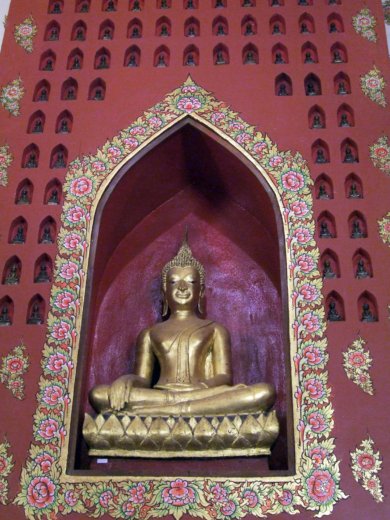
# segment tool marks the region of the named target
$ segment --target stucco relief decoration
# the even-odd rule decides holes
[[[390,175],[390,148],[387,135],[383,135],[369,148],[370,154],[371,159],[375,167],[376,167],[386,174]]]
[[[377,22],[369,8],[364,8],[353,17],[352,21],[355,32],[368,40],[372,42],[377,42],[377,36],[375,28]]]
[[[368,491],[373,497],[376,502],[382,502],[384,498],[379,474],[382,463],[379,451],[374,452],[374,441],[369,437],[363,441],[351,454],[351,466],[353,475],[356,481],[362,485],[364,489]]]
[[[26,396],[24,392],[25,388],[23,375],[27,372],[30,363],[28,355],[25,354],[25,345],[22,343],[10,351],[8,355],[2,357],[0,368],[0,382],[4,384],[6,388],[10,390],[15,398],[22,399]]]
[[[384,243],[390,246],[390,212],[388,212],[382,219],[378,220],[379,234],[381,238]]]
[[[327,360],[327,344],[324,335],[325,323],[321,290],[322,278],[317,266],[319,253],[315,243],[311,191],[312,182],[306,163],[300,155],[282,151],[265,135],[258,132],[225,104],[219,101],[189,78],[186,82],[99,149],[96,154],[75,159],[69,167],[64,188],[66,195],[58,241],[59,246],[48,318],[48,333],[42,360],[43,371],[33,429],[34,441],[21,476],[21,490],[14,502],[24,507],[27,517],[34,520],[75,511],[87,516],[97,517],[106,514],[114,518],[157,518],[172,515],[178,520],[185,514],[200,518],[242,518],[249,514],[259,517],[286,512],[292,514],[299,512],[299,507],[314,511],[318,517],[331,513],[336,502],[346,497],[340,488],[339,463],[334,454],[334,443],[330,435],[333,425],[333,412],[325,367]],[[289,276],[292,287],[290,306],[292,320],[292,375],[297,416],[296,423],[297,474],[287,481],[226,480],[222,483],[210,478],[201,479],[187,478],[114,479],[107,477],[83,477],[83,481],[63,479],[63,455],[66,451],[70,421],[70,407],[78,353],[78,323],[80,311],[80,292],[85,285],[92,209],[96,208],[100,186],[115,175],[115,167],[124,159],[128,160],[163,131],[189,116],[214,130],[253,162],[266,175],[277,191],[282,202],[289,261]]]
[[[8,145],[0,146],[0,186],[6,187],[8,183],[8,167],[12,164],[13,158]]]
[[[343,354],[344,362],[343,364],[347,377],[363,390],[365,392],[371,395],[375,394],[369,371],[372,363],[369,350],[365,348],[366,342],[362,337],[357,338]]]
[[[24,95],[24,90],[23,83],[20,77],[1,87],[0,98],[0,102],[3,107],[12,115],[16,117],[20,114],[20,103]]]
[[[361,76],[360,80],[362,92],[372,101],[383,107],[386,107],[387,101],[384,94],[384,90],[386,86],[386,83],[379,69],[375,67],[366,74]]]
[[[13,457],[9,452],[10,445],[7,440],[0,444],[0,504],[5,505],[8,503],[8,477],[12,470],[14,466]]]
[[[15,26],[14,32],[14,36],[16,43],[22,47],[26,52],[30,53],[33,51],[33,47],[34,39],[37,34],[37,27],[34,20],[32,16],[28,16],[21,24]]]

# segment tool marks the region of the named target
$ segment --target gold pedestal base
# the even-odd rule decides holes
[[[170,416],[146,417],[120,414],[98,415],[95,419],[86,413],[83,426],[83,435],[89,447],[89,456],[105,456],[159,458],[219,457],[269,455],[271,447],[279,434],[279,426],[275,410],[267,414],[263,413],[217,416],[182,416],[176,417]]]

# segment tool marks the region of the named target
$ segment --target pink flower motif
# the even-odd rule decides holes
[[[5,457],[1,456],[0,457],[0,475],[4,474],[8,467],[8,463]]]
[[[107,509],[109,507],[109,503],[110,501],[113,497],[113,493],[109,490],[107,490],[102,493],[99,498],[99,502],[102,507]]]
[[[58,422],[54,419],[51,418],[42,420],[39,426],[38,433],[41,437],[47,440],[51,440],[59,435],[59,426]]]
[[[315,265],[313,258],[309,255],[307,254],[303,254],[299,256],[297,260],[297,264],[302,272],[307,273],[309,273],[314,269]]]
[[[64,310],[69,308],[75,302],[74,297],[74,295],[70,292],[68,291],[64,291],[58,294],[57,295],[54,304],[57,308]]]
[[[362,14],[359,18],[358,16],[358,24],[363,27],[369,27],[371,24],[371,20],[370,18],[363,15]]]
[[[175,481],[171,482],[169,486],[163,490],[162,497],[164,502],[171,504],[174,506],[182,506],[191,503],[195,502],[195,494],[192,488],[188,486],[187,481],[180,479],[176,479]]]
[[[81,207],[77,206],[72,206],[67,212],[66,217],[68,221],[75,224],[79,222],[85,218],[85,212]]]
[[[334,480],[332,476],[329,471],[325,470],[321,470],[317,469],[313,473],[307,480],[306,484],[307,486],[308,493],[311,499],[318,503],[322,504],[327,502],[333,499],[336,489],[336,485]]]
[[[243,124],[237,121],[236,121],[232,120],[234,121],[229,121],[229,123],[228,124],[230,129],[233,130],[237,131],[242,130],[245,128]]]
[[[315,400],[320,399],[324,396],[324,390],[323,385],[321,381],[315,378],[311,378],[306,381],[305,381],[304,385],[306,390],[309,394],[310,398]]]
[[[352,352],[348,357],[348,363],[354,367],[359,368],[365,365],[366,363],[366,358],[363,352]]]
[[[43,473],[48,473],[50,470],[55,459],[49,453],[43,452],[35,458],[35,462],[39,465]]]
[[[70,191],[73,195],[77,197],[81,197],[87,195],[91,193],[93,188],[93,184],[92,180],[85,176],[75,178],[71,183],[70,186]]]
[[[28,25],[23,25],[19,27],[19,31],[18,32],[23,36],[30,36],[32,33],[32,27]]]
[[[253,149],[254,152],[261,157],[263,156],[263,152],[267,147],[267,146],[266,142],[262,141],[257,143],[256,143]]]
[[[310,426],[311,430],[315,433],[319,434],[326,430],[328,426],[323,415],[319,412],[315,411],[315,412],[310,413],[307,418],[307,422]]]
[[[78,248],[81,245],[82,241],[81,236],[75,233],[70,233],[64,237],[63,242],[64,247],[69,250],[74,250]]]
[[[139,144],[137,139],[133,137],[129,137],[124,139],[124,143],[128,146],[132,148],[134,148],[138,147]]]
[[[159,117],[155,116],[152,116],[148,121],[150,125],[154,128],[158,128],[161,127],[163,122],[162,121]]]
[[[12,98],[15,97],[15,98],[18,97],[19,91],[20,90],[16,87],[10,87],[6,89],[6,94],[7,96]]]
[[[129,518],[135,515],[136,510],[130,499],[128,500],[122,504],[122,508],[121,508],[125,518]]]
[[[106,166],[105,166],[104,162],[100,161],[101,160],[97,160],[92,163],[92,168],[97,171],[101,172],[106,170]]]
[[[375,466],[375,460],[374,456],[369,453],[362,453],[364,454],[359,454],[357,458],[357,463],[363,471],[371,471]]]
[[[47,369],[51,371],[56,373],[61,372],[63,368],[67,365],[68,360],[67,359],[63,354],[59,353],[54,353],[48,358],[47,365],[46,364]]]
[[[357,379],[360,384],[365,385],[368,381],[369,380],[367,375],[365,374],[358,374]]]
[[[236,510],[236,505],[232,500],[228,500],[230,501],[225,502],[221,508],[221,512],[226,516],[232,516]]]
[[[74,491],[70,490],[68,490],[67,492],[66,490],[64,497],[65,501],[68,505],[72,507],[75,506],[78,500],[78,498]]]
[[[121,151],[118,147],[114,146],[110,147],[109,147],[107,151],[107,154],[111,159],[120,157],[122,152]]]
[[[319,319],[318,316],[310,312],[308,312],[303,316],[301,321],[302,325],[306,330],[307,332],[312,333],[317,331],[320,327]]]
[[[227,500],[227,490],[224,488],[218,483],[216,485],[211,487],[211,491],[215,500],[219,502],[222,502]]]
[[[380,88],[380,81],[376,78],[370,77],[372,78],[367,79],[366,84],[367,87],[372,89],[374,90]]]
[[[387,157],[388,153],[388,151],[386,147],[378,147],[376,148],[375,149],[375,155],[380,158],[383,158]]]
[[[129,500],[135,503],[143,503],[145,500],[144,495],[146,491],[145,487],[142,483],[138,483],[138,484],[130,489],[129,492],[130,497]]]
[[[23,359],[22,359],[18,357],[11,357],[6,360],[6,369],[9,373],[14,374],[22,374],[24,369],[24,364]]]
[[[289,191],[296,192],[303,188],[305,184],[303,175],[301,173],[291,170],[283,174],[281,178],[284,189]]]
[[[58,321],[60,322],[55,322],[52,326],[51,336],[55,339],[60,340],[68,339],[70,336],[71,328],[70,324],[64,321]]]
[[[197,91],[198,89],[198,87],[194,85],[187,85],[183,87],[182,87],[181,91],[186,94],[187,93],[193,93]]]
[[[177,108],[188,113],[190,113],[197,109],[201,108],[201,104],[200,102],[197,98],[193,97],[186,97],[181,99],[180,99],[178,103],[177,104]]]
[[[138,125],[130,128],[130,135],[141,135],[145,134],[146,131],[144,127]]]
[[[281,156],[276,155],[270,159],[269,163],[271,167],[275,167],[283,162],[283,160]]]
[[[247,143],[251,141],[251,137],[250,134],[246,133],[247,132],[242,132],[236,136],[236,141],[240,144],[242,144]]]
[[[258,504],[258,497],[256,493],[254,491],[250,490],[246,490],[243,495],[247,502],[248,506],[248,507],[253,508]]]
[[[53,482],[49,478],[45,477],[35,477],[31,482],[28,487],[27,492],[27,501],[29,505],[35,508],[42,509],[46,508],[54,502],[56,488]]]
[[[306,215],[309,211],[309,209],[305,201],[294,201],[290,206],[290,211],[295,214],[294,215],[298,217],[302,217]]]
[[[71,261],[68,261],[68,262],[62,265],[60,271],[60,276],[66,280],[71,280],[75,275],[78,271],[78,265]]]
[[[313,366],[317,365],[321,363],[323,359],[323,356],[321,350],[316,347],[312,346],[314,345],[310,345],[305,348],[303,352],[303,356],[306,360],[309,365]]]
[[[302,226],[295,229],[293,234],[299,243],[304,244],[308,242],[312,239],[312,235],[309,229],[305,227]]]
[[[320,447],[316,447],[311,450],[310,449],[309,455],[310,457],[313,461],[315,467],[317,467],[321,465],[327,456],[329,452],[325,449]]]
[[[221,112],[215,112],[211,115],[211,119],[214,124],[218,124],[221,121],[225,119],[225,114]]]
[[[312,302],[319,298],[319,294],[317,289],[314,285],[310,284],[303,284],[299,290],[299,292],[303,299],[307,301]]]
[[[287,490],[283,490],[283,494],[278,499],[278,501],[281,505],[286,506],[290,505],[292,503],[293,497],[291,491]]]
[[[50,406],[55,406],[60,402],[64,400],[64,392],[62,388],[60,386],[56,385],[52,385],[45,388],[44,393],[42,400],[47,404]]]

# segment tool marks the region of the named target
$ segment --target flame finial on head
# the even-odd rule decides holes
[[[165,265],[162,270],[162,281],[163,289],[166,290],[167,279],[167,275],[170,269],[174,267],[193,267],[198,270],[200,278],[201,285],[204,285],[205,281],[205,270],[202,264],[196,259],[194,257],[190,248],[188,244],[188,226],[186,228],[182,244],[176,256]]]

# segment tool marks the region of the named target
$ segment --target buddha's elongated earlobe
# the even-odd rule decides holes
[[[162,317],[166,317],[168,314],[169,307],[168,306],[168,302],[166,297],[164,293],[163,296],[163,304],[162,313]]]
[[[199,296],[198,305],[197,304],[198,311],[200,314],[204,314],[205,309],[204,308],[204,285],[202,285],[201,288]]]

